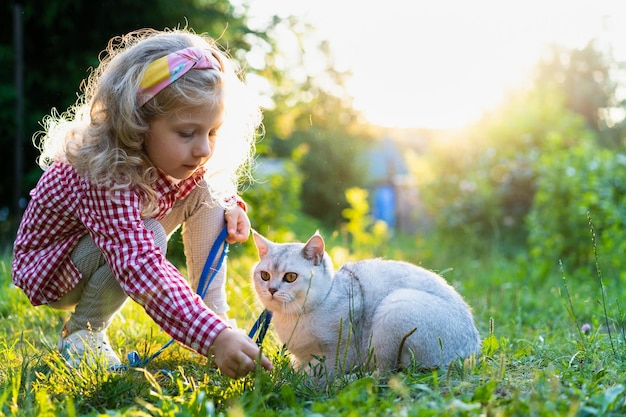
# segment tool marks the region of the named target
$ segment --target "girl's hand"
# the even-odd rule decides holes
[[[228,230],[228,234],[226,241],[230,244],[237,242],[245,242],[249,238],[250,230],[250,221],[244,209],[237,205],[229,209],[225,213],[225,219]]]
[[[218,334],[213,344],[213,352],[216,364],[222,373],[232,378],[239,378],[243,377],[256,369],[256,362],[260,357],[260,365],[267,370],[272,370],[273,366],[267,357],[261,353],[259,348],[251,339],[241,332],[228,328]]]

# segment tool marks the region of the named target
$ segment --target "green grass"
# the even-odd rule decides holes
[[[537,277],[522,251],[517,257],[506,256],[496,249],[473,254],[443,249],[428,239],[404,238],[391,241],[381,255],[408,260],[439,272],[462,293],[473,308],[484,342],[482,353],[474,360],[454,363],[447,371],[421,372],[411,368],[397,374],[357,373],[340,378],[330,386],[321,387],[293,368],[271,329],[262,347],[275,364],[274,372],[258,371],[239,381],[223,377],[208,360],[175,344],[145,368],[112,373],[100,368],[66,369],[54,347],[63,315],[45,307],[32,308],[21,291],[10,284],[10,258],[0,261],[0,282],[3,288],[0,303],[0,416],[70,416],[95,415],[158,416],[461,416],[567,416],[624,415],[626,411],[626,353],[621,300],[625,299],[626,287],[597,271],[562,271],[551,276]],[[138,306],[129,301],[110,329],[109,336],[122,355],[134,350],[144,355],[154,352],[169,339]],[[236,248],[229,261],[231,313],[241,328],[248,330],[261,310],[248,279],[256,257],[247,243],[244,248]],[[330,251],[338,258],[365,256],[378,251],[361,248],[358,254],[350,253],[335,239],[328,239]],[[580,330],[584,323],[592,325],[588,334]]]

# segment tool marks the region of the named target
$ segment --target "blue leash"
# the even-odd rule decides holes
[[[198,286],[196,293],[203,299],[207,291],[224,262],[230,246],[226,240],[228,233],[225,226],[216,239],[210,251],[202,271]],[[123,370],[129,367],[144,367],[176,341],[171,339],[153,354],[143,360],[136,351],[129,352],[127,356],[129,362],[128,366],[122,365],[113,366],[111,370]],[[256,344],[260,346],[263,341],[271,322],[272,314],[269,310],[264,310],[257,319],[252,328],[248,336],[252,339],[257,333]],[[215,268],[211,268],[221,248],[221,254]],[[170,375],[171,371],[162,370],[160,371]]]

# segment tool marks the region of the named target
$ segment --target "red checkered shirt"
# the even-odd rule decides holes
[[[141,214],[142,205],[138,193],[129,190],[117,191],[111,196],[107,188],[95,186],[77,173],[70,164],[54,163],[42,176],[35,189],[30,192],[31,199],[23,216],[15,241],[12,274],[15,285],[23,289],[33,305],[45,304],[58,300],[78,283],[82,276],[70,259],[70,254],[80,238],[88,233],[102,252],[124,292],[143,307],[149,316],[171,336],[178,341],[206,356],[215,338],[226,326],[203,302],[189,286],[184,278],[155,245],[152,232],[145,227]],[[175,185],[162,175],[153,187],[159,196],[159,211],[153,218],[160,219],[169,212],[176,200],[186,197],[201,178],[201,172]]]

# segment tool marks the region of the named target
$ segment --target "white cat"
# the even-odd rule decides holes
[[[254,287],[263,305],[273,313],[273,325],[280,339],[294,357],[295,365],[312,373],[322,372],[324,377],[332,377],[336,372],[347,373],[355,368],[393,370],[409,365],[413,360],[424,368],[445,367],[456,358],[465,358],[480,351],[480,337],[470,309],[460,295],[439,275],[406,262],[375,259],[347,263],[335,272],[322,237],[316,233],[305,243],[275,244],[257,233],[252,232],[260,259],[254,270]]]

